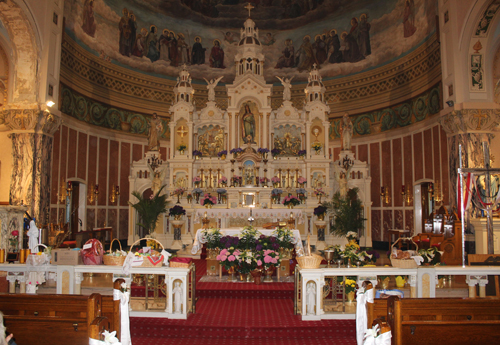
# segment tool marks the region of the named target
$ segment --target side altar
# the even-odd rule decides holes
[[[265,82],[263,74],[265,59],[255,23],[249,16],[241,30],[238,52],[235,57],[236,75],[234,82],[225,85],[228,97],[227,108],[222,110],[215,98],[215,88],[222,78],[207,80],[208,102],[199,110],[193,99],[194,91],[188,67],[183,66],[174,89],[175,99],[169,110],[171,118],[169,125],[171,135],[164,157],[160,153],[158,142],[150,142],[149,150],[143,159],[132,164],[129,189],[149,196],[165,184],[164,192],[168,193],[172,201],[186,209],[186,215],[174,220],[165,213],[158,223],[154,235],[167,248],[179,249],[194,242],[194,233],[202,226],[198,220],[201,210],[209,206],[210,227],[238,228],[247,225],[251,208],[258,214],[253,224],[257,227],[288,218],[289,214],[276,212],[289,209],[300,210],[300,217],[296,217],[295,227],[303,240],[310,234],[311,244],[321,249],[328,245],[346,243],[344,239],[329,235],[329,218],[320,221],[314,214],[314,210],[322,201],[329,200],[345,180],[347,188],[359,187],[368,227],[370,223],[370,181],[368,164],[355,160],[349,146],[343,150],[340,159],[347,155],[353,163],[344,169],[344,180],[339,180],[338,161],[334,161],[329,135],[331,128],[329,120],[330,109],[325,100],[325,88],[316,66],[310,71],[307,85],[304,90],[304,105],[302,109],[295,108],[291,100],[292,78],[278,77],[283,89],[283,104],[277,109],[272,109],[270,101],[274,86]],[[137,215],[131,207],[130,212],[129,245],[140,237]],[[156,131],[163,131],[153,121],[150,125],[150,138],[156,139]],[[362,238],[362,245],[371,246],[371,237]],[[130,201],[135,203],[135,198],[130,194]]]

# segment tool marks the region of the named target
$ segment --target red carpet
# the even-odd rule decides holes
[[[131,318],[131,337],[134,345],[246,345],[252,344],[293,345],[322,345],[341,344],[356,345],[355,320],[301,321],[300,316],[293,316],[293,283],[268,283],[257,285],[250,283],[232,283],[198,282],[206,272],[206,260],[195,260],[197,282],[196,286],[198,301],[196,305],[196,314],[191,314],[187,320],[172,320],[161,318]]]

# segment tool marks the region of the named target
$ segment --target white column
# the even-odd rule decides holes
[[[324,157],[328,159],[329,159],[329,151],[328,153],[329,145],[329,132],[330,122],[326,121],[323,122],[324,132]]]
[[[74,286],[75,294],[80,295],[81,295],[81,282],[82,282],[84,278],[83,277],[83,273],[79,272],[75,272],[75,281],[74,279],[75,288]]]
[[[176,149],[174,145],[175,143],[174,139],[175,135],[175,126],[174,122],[169,124],[170,128],[170,155],[169,159],[173,159],[174,158],[174,154]],[[171,178],[172,180],[172,177]]]
[[[192,158],[193,157],[189,154],[194,150],[193,141],[194,132],[193,131],[193,122],[189,121],[191,122],[187,122],[188,129],[189,133],[188,135],[189,141],[187,152],[187,156]],[[191,177],[192,179],[192,176]]]
[[[310,158],[312,157],[311,150],[312,150],[311,145],[311,136],[310,132],[311,128],[311,124],[312,123],[308,122],[306,124],[306,149],[308,157]]]

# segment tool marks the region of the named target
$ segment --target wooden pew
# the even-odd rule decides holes
[[[436,298],[418,298],[414,299],[408,298],[401,299],[397,296],[390,296],[387,303],[387,320],[392,332],[392,344],[397,345],[428,344],[426,345],[459,344],[500,344],[500,299]]]
[[[366,303],[367,315],[367,328],[371,328],[373,323],[375,319],[382,318],[387,319],[387,303],[388,299],[387,298],[381,299],[383,298],[375,298],[373,303]]]
[[[106,329],[110,332],[117,330],[117,338],[120,338],[120,301],[113,301],[113,296],[102,296],[98,294],[93,294],[89,296],[75,295],[43,295],[13,294],[0,294],[0,309],[4,314],[4,322],[8,332],[13,333],[17,344],[58,345],[88,345],[88,339],[91,335],[95,340],[96,333]],[[114,288],[119,288],[123,278],[114,282]]]

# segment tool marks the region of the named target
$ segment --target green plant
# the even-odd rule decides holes
[[[166,185],[163,185],[156,194],[155,194],[150,198],[144,198],[142,194],[136,191],[132,192],[132,195],[139,201],[135,204],[130,202],[129,203],[133,208],[137,210],[141,221],[136,224],[142,227],[146,230],[147,234],[151,234],[154,230],[158,219],[161,214],[167,212],[167,207],[168,203],[166,194],[160,195]]]
[[[178,151],[183,151],[187,149],[187,146],[183,144],[180,144],[178,147]]]
[[[358,196],[358,188],[353,188],[348,191],[346,197],[341,197],[340,192],[335,193],[331,202],[323,202],[322,205],[326,207],[329,213],[333,214],[333,226],[329,231],[339,237],[345,237],[351,231],[355,232],[362,236],[365,218],[363,218],[363,210],[362,203]]]

